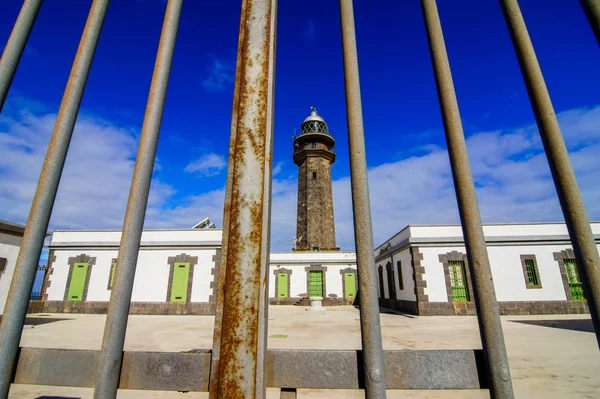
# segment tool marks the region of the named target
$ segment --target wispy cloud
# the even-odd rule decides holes
[[[233,87],[234,76],[235,72],[235,61],[229,57],[220,57],[213,54],[209,54],[209,63],[206,69],[206,73],[201,85],[208,91],[222,91],[227,90]]]
[[[272,171],[272,176],[274,177],[281,173],[282,170],[285,163],[285,161],[279,161],[275,166]]]
[[[189,163],[185,168],[184,171],[190,173],[197,173],[204,176],[213,176],[217,175],[225,168],[227,164],[225,158],[222,156],[214,153],[210,153],[202,156],[198,159]]]
[[[314,20],[312,18],[308,18],[305,25],[304,26],[302,31],[303,37],[307,40],[313,40],[315,39],[317,34],[316,27]]]
[[[105,120],[87,115],[83,112],[78,118],[55,203],[50,227],[74,229],[87,228],[121,228],[136,156],[138,131],[132,128],[118,127]],[[22,223],[26,221],[56,115],[51,113],[35,114],[22,107],[23,111],[3,114],[0,118],[0,190],[0,218]],[[175,193],[173,187],[156,178],[152,182],[152,187],[149,200],[149,208],[161,205]]]
[[[53,214],[51,228],[121,228],[135,158],[137,130],[117,127],[106,120],[82,115],[78,120]],[[535,124],[518,128],[472,134],[467,141],[483,222],[546,221],[563,220],[548,166]],[[379,244],[410,223],[458,223],[459,219],[447,152],[441,147],[430,147],[403,159],[369,168],[369,181],[375,244]],[[27,217],[55,115],[24,112],[0,118],[0,218],[24,223]],[[600,106],[588,109],[576,109],[559,114],[559,119],[590,219],[600,219],[600,134]],[[202,192],[184,191],[174,200],[175,187],[163,180],[153,179],[145,226],[149,228],[186,227],[205,217],[210,217],[218,226],[222,226],[224,188]],[[290,250],[289,240],[296,233],[297,182],[295,178],[281,178],[280,163],[273,168],[271,228],[271,249],[275,251]],[[350,177],[343,177],[333,182],[337,244],[347,251],[354,247]],[[185,167],[189,173],[218,173],[226,167],[225,158],[216,154],[209,153]]]

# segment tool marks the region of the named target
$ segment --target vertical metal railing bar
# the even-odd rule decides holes
[[[583,8],[597,40],[600,46],[600,0],[579,0]]]
[[[508,360],[495,291],[481,220],[461,119],[436,1],[432,0],[421,0],[422,9],[429,45],[446,138],[466,249],[468,264],[473,279],[474,299],[477,311],[481,339],[488,371],[491,398],[513,398],[514,396]]]
[[[353,2],[352,0],[339,0],[340,9],[347,120],[348,128],[354,227],[360,298],[360,319],[365,379],[365,398],[386,398],[385,368],[383,356],[377,285],[377,272],[375,266],[367,168],[358,61]]]
[[[0,398],[5,398],[8,393],[13,368],[34,279],[67,153],[92,62],[110,0],[94,0],[91,7],[77,51],[61,103],[31,207],[8,296],[0,328],[0,391]]]
[[[558,196],[576,258],[592,319],[598,344],[600,345],[600,258],[573,168],[571,164],[567,149],[536,54],[517,0],[500,0],[502,8],[527,89]]]
[[[22,6],[0,59],[0,112],[1,112],[16,71],[40,8],[43,0],[25,0]]]
[[[219,356],[211,371],[210,398],[226,397],[263,398],[265,394],[265,369],[267,333],[267,270],[269,262],[269,246],[272,143],[275,46],[277,0],[244,0],[242,10],[234,100],[232,116],[232,134],[227,185],[224,233],[227,242],[222,245],[226,250],[222,258],[220,278],[224,276],[222,298],[218,300],[220,322],[215,325]]]
[[[113,286],[107,316],[98,367],[94,398],[99,399],[115,398],[118,388],[128,317],[142,232],[161,125],[183,0],[168,0],[144,117],[141,135],[124,222]]]
[[[224,205],[223,226],[220,265],[218,275],[218,281],[213,293],[216,297],[215,310],[215,323],[213,333],[213,343],[211,355],[211,361],[209,383],[209,394],[210,398],[218,398],[218,375],[220,356],[221,337],[223,313],[225,289],[225,283],[227,276],[226,270],[229,235],[229,229],[225,226],[229,226],[231,220],[230,215],[233,179],[235,164],[234,159],[237,136],[238,113],[232,111],[232,117],[230,129],[230,139],[228,155],[228,165],[225,192]],[[236,60],[236,64],[232,110],[236,108],[239,101],[240,85],[243,58],[239,54],[245,40],[246,31],[244,28],[247,17],[247,2],[242,2],[240,14],[240,20],[238,44],[238,54]]]

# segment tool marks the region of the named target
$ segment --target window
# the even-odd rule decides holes
[[[312,177],[313,179],[317,179],[317,172],[315,171],[312,172]]]
[[[314,149],[317,148],[316,143],[313,142],[312,144],[312,148]]]
[[[470,301],[470,293],[469,293],[466,275],[466,267],[464,261],[448,261],[449,269],[450,280],[452,292],[452,297],[454,302],[465,302]]]
[[[569,286],[573,300],[582,300],[586,299],[579,273],[577,266],[576,259],[572,258],[565,258],[564,263],[567,274]]]
[[[536,259],[534,255],[521,255],[521,259],[524,276],[526,287],[529,289],[542,288],[541,281],[537,264]]]
[[[313,247],[312,246],[312,251],[315,252],[319,252],[319,247],[315,247],[317,246]]]
[[[379,266],[378,271],[379,277],[380,295],[381,298],[385,298],[384,291],[384,286],[383,271],[383,267],[381,266]]]
[[[7,258],[0,257],[0,273],[3,273],[5,271],[7,263]]]
[[[404,290],[403,277],[402,272],[401,261],[397,261],[398,278],[399,282],[399,288],[400,290]]]
[[[391,299],[396,299],[395,280],[394,271],[391,263],[389,261],[387,265],[386,264],[387,272],[388,283],[389,297]]]

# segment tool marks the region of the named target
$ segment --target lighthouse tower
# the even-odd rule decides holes
[[[294,147],[293,156],[294,162],[298,167],[298,201],[297,218],[296,251],[340,251],[336,245],[332,191],[331,165],[335,160],[334,146],[335,142],[324,119],[320,116],[315,108],[311,106],[311,112],[301,125],[301,132],[294,137]]]

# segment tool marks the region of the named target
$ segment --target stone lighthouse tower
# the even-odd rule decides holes
[[[320,116],[315,108],[311,106],[311,113],[301,125],[301,132],[294,137],[294,144],[293,159],[298,168],[298,203],[297,218],[296,251],[337,251],[335,234],[331,171],[331,165],[335,160],[335,153],[333,149],[335,142],[324,119]]]

